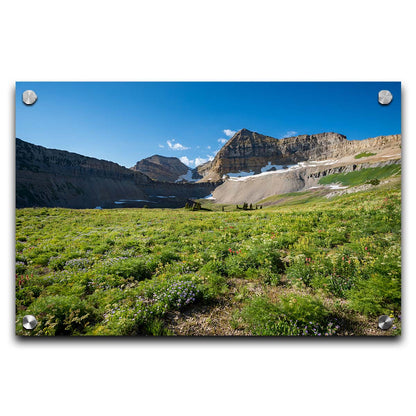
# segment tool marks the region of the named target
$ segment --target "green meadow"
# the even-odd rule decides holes
[[[245,211],[229,205],[214,210],[212,202],[206,201],[206,210],[172,209],[147,209],[77,210],[53,208],[29,208],[16,210],[16,331],[18,335],[36,336],[221,335],[289,336],[399,335],[401,330],[401,203],[400,184],[398,180],[386,185],[374,186],[370,190],[328,199],[312,193],[291,194],[280,204]],[[394,327],[385,333],[377,328],[377,317],[383,314],[394,316]],[[38,326],[30,332],[22,328],[22,316],[32,314],[38,319]],[[352,174],[332,175],[333,182],[352,184],[358,180]],[[399,172],[393,164],[389,169],[388,176]],[[367,173],[360,181],[372,179],[374,175]]]
[[[376,155],[376,153],[368,152],[364,152],[360,153],[356,155],[355,154],[355,159],[358,159],[371,156]]]
[[[335,183],[339,183],[343,185],[353,186],[362,184],[367,181],[383,179],[392,176],[401,176],[401,164],[392,164],[381,167],[368,168],[350,172],[348,173],[339,173],[326,176],[322,177],[319,181],[319,184],[324,185]]]

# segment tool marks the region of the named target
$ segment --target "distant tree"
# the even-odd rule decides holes
[[[250,204],[250,208],[248,209],[252,210],[253,208],[253,206],[251,202]]]
[[[201,210],[202,206],[201,207],[201,203],[197,202],[195,202],[192,208],[193,211],[197,211]]]
[[[248,205],[245,201],[243,205],[243,210],[248,210]]]
[[[236,205],[236,208],[237,210],[240,209],[238,205]]]
[[[189,204],[190,203],[186,202],[185,207],[185,209],[189,209]]]
[[[222,206],[222,212],[224,212],[224,206]]]

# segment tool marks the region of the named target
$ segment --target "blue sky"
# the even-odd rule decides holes
[[[51,148],[66,150],[101,159],[110,160],[127,167],[133,166],[138,160],[156,154],[177,157],[192,167],[212,158],[221,146],[239,129],[244,128],[277,138],[301,134],[313,134],[332,131],[346,135],[348,139],[360,140],[375,136],[401,133],[401,88],[399,82],[333,82],[329,83],[311,82],[296,83],[253,82],[170,83],[127,83],[17,82],[16,87],[16,137],[32,143]],[[381,106],[377,100],[377,94],[380,89],[389,89],[395,97],[389,106]],[[35,90],[39,99],[32,107],[22,104],[22,92],[28,89]]]

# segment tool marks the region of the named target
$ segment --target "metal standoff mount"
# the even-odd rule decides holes
[[[37,326],[37,322],[36,318],[32,315],[27,315],[23,317],[23,327],[28,330],[32,330],[33,329]]]
[[[37,96],[35,92],[31,90],[27,90],[23,92],[22,99],[24,104],[29,105],[33,105],[37,100]]]
[[[381,315],[378,320],[378,324],[379,328],[383,330],[387,330],[392,326],[393,322],[393,318],[387,315]]]
[[[378,102],[382,105],[386,105],[390,104],[393,99],[393,96],[390,91],[386,90],[380,90],[378,94]]]

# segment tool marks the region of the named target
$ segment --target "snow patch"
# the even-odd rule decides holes
[[[321,161],[308,161],[300,162],[296,165],[293,166],[306,167],[314,167],[322,165],[332,165],[338,162],[338,160],[325,160]]]
[[[181,181],[184,180],[189,182],[193,182],[197,181],[197,179],[193,179],[192,176],[192,170],[190,169],[188,169],[187,173],[183,175],[180,175],[176,181],[175,181],[176,183]]]
[[[241,171],[237,173],[230,173],[232,172],[225,174],[229,177],[232,178],[236,178],[243,177],[252,176],[254,175],[254,171],[248,172]]]
[[[114,201],[114,203],[119,205],[122,204],[130,202],[142,202],[155,203],[157,202],[153,202],[148,200],[143,200],[139,199],[135,200],[123,200],[125,199],[118,201]]]
[[[216,198],[212,196],[214,195],[210,194],[208,196],[201,198],[204,199],[211,200],[215,200]]]
[[[286,172],[290,170],[293,170],[293,167],[291,166],[287,168],[289,169],[282,169],[274,171],[263,172],[258,174],[253,174],[248,176],[240,177],[230,177],[229,181],[245,181],[249,180],[253,178],[264,177],[264,176],[282,174],[280,173]]]
[[[347,186],[343,186],[340,184],[332,184],[328,185],[329,188],[334,190],[339,189],[345,189],[349,187]]]
[[[269,161],[267,165],[261,168],[261,172],[263,173],[266,172],[271,171],[271,169],[275,168],[275,170],[280,170],[287,166],[288,165],[272,165],[270,161]]]
[[[338,160],[326,160],[322,161],[306,161],[300,162],[295,165],[271,165],[270,161],[267,165],[261,169],[261,173],[257,174],[253,172],[228,173],[229,179],[231,181],[244,181],[249,180],[253,178],[261,177],[269,175],[277,175],[288,171],[292,171],[297,170],[303,168],[312,167],[316,167],[322,165],[332,165],[338,162]],[[274,167],[277,169],[275,170],[269,171]],[[287,169],[283,169],[283,167],[287,167]]]

